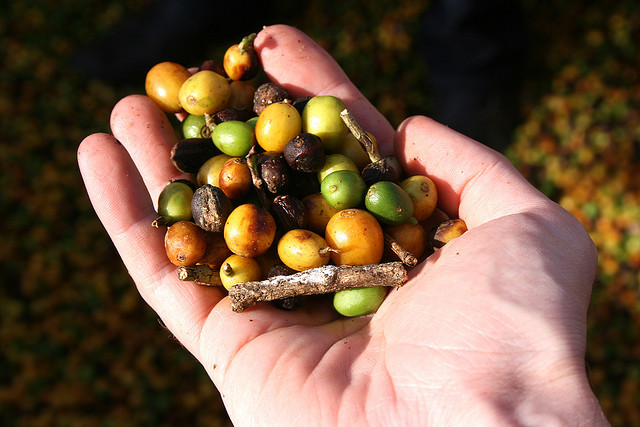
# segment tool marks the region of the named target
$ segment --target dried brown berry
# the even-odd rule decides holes
[[[204,230],[214,232],[223,232],[225,221],[233,209],[233,205],[229,199],[220,188],[209,184],[205,184],[197,189],[194,193],[191,203],[191,208],[194,222]]]
[[[254,93],[253,102],[253,109],[256,114],[260,114],[267,106],[273,103],[285,101],[285,100],[289,99],[289,94],[283,87],[275,83],[267,82],[259,86]]]
[[[283,154],[287,163],[293,170],[310,173],[319,171],[323,167],[325,160],[325,153],[323,148],[322,141],[318,136],[310,133],[302,132],[286,144]]]
[[[223,122],[228,121],[246,121],[255,116],[255,114],[252,110],[233,108],[235,107],[230,107],[217,112],[212,116],[213,121],[216,125]]]
[[[389,181],[395,183],[399,182],[397,171],[384,160],[370,163],[363,168],[361,175],[368,187],[380,181]]]
[[[172,149],[170,158],[175,167],[182,172],[193,174],[197,173],[201,166],[209,159],[221,153],[209,139],[191,138],[182,140],[176,143]]]
[[[272,151],[268,151],[261,154],[258,160],[258,170],[261,178],[265,184],[269,192],[273,194],[279,194],[285,190],[289,180],[290,170],[282,154]]]
[[[301,201],[294,197],[289,195],[279,195],[273,200],[272,209],[276,220],[282,229],[286,231],[294,229],[305,228],[306,222],[306,218],[304,206]]]
[[[312,97],[310,96],[305,96],[307,97],[297,98],[292,104],[298,111],[301,115],[307,103]]]

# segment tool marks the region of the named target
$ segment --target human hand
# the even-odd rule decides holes
[[[238,313],[233,312],[223,290],[179,281],[173,264],[168,262],[163,245],[164,231],[149,226],[156,216],[153,202],[168,180],[182,177],[170,162],[169,153],[177,138],[164,113],[148,98],[134,94],[118,102],[111,115],[112,135],[98,134],[87,137],[79,148],[78,161],[91,201],[144,299],[181,343],[200,361],[221,393],[230,417],[236,425],[400,425],[607,424],[588,383],[584,367],[586,315],[597,257],[592,241],[577,220],[528,184],[503,156],[425,117],[410,117],[395,131],[351,83],[336,63],[307,36],[287,26],[272,26],[261,31],[254,43],[268,77],[284,86],[295,97],[327,93],[341,98],[363,126],[376,136],[386,154],[394,150],[409,173],[430,175],[438,187],[440,209],[465,220],[470,230],[409,271],[409,283],[390,293],[375,315],[342,319],[327,305],[286,313],[266,304]]]

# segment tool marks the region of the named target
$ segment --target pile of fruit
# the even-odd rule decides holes
[[[177,170],[195,177],[195,182],[180,179],[169,182],[159,196],[154,227],[166,226],[165,246],[168,259],[177,266],[180,279],[208,285],[221,285],[229,291],[232,300],[252,286],[264,284],[261,297],[249,304],[238,303],[237,312],[258,301],[271,301],[282,309],[298,309],[305,295],[334,292],[334,308],[344,316],[358,316],[374,312],[386,297],[388,287],[402,285],[406,280],[405,266],[412,267],[432,251],[467,230],[463,220],[447,218],[437,207],[437,190],[432,180],[424,175],[405,176],[394,156],[381,157],[375,136],[363,129],[339,98],[329,95],[292,99],[285,88],[268,80],[256,86],[252,83],[260,69],[251,34],[227,50],[221,63],[208,59],[195,71],[170,61],[157,64],[146,74],[146,93],[167,113],[180,116],[183,138],[172,148],[171,159]],[[287,292],[274,291],[281,283]],[[372,282],[371,275],[381,277]]]

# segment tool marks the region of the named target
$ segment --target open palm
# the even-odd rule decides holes
[[[231,419],[238,425],[425,425],[529,423],[546,425],[553,420],[573,424],[606,423],[588,384],[584,368],[586,313],[596,262],[596,252],[585,230],[572,216],[531,187],[501,155],[425,117],[409,118],[395,131],[351,83],[336,63],[307,36],[288,26],[272,26],[260,32],[255,44],[266,73],[294,96],[333,94],[343,100],[364,127],[375,135],[386,152],[394,151],[409,173],[430,175],[438,187],[441,210],[464,219],[470,230],[410,271],[410,282],[391,293],[375,315],[348,319],[337,317],[328,304],[287,313],[265,304],[234,314],[223,290],[179,281],[163,250],[163,231],[149,226],[156,215],[153,203],[168,180],[181,177],[169,160],[169,152],[177,138],[165,114],[146,97],[134,94],[117,103],[111,118],[113,135],[95,134],[84,139],[78,151],[79,164],[93,204],[143,297],[185,347],[201,362],[221,393]]]

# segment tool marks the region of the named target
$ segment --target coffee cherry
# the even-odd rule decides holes
[[[283,102],[279,102],[268,105],[260,114],[256,123],[255,130],[255,136],[258,143],[265,151],[274,151],[282,154],[287,143],[301,132],[301,120],[300,115],[296,109],[289,103]]]
[[[412,200],[406,192],[398,185],[389,181],[380,181],[370,186],[366,193],[365,200],[365,205],[368,211],[375,215],[382,223],[389,225],[396,225],[409,221],[416,223],[413,213],[414,209]]]
[[[233,120],[225,121],[217,125],[211,134],[211,138],[214,144],[221,152],[230,156],[239,157],[244,157],[250,150],[254,143],[254,133],[250,125],[243,121]]]
[[[384,243],[384,237],[382,229],[379,223],[372,214],[364,210],[358,209],[347,209],[338,212],[331,218],[326,227],[325,238],[329,246],[336,251],[330,253],[331,260],[337,265],[362,265],[379,263],[383,255]]]
[[[427,233],[421,224],[411,224],[409,221],[401,224],[393,226],[388,226],[384,228],[384,232],[396,241],[397,244],[417,258],[419,258],[424,254],[427,247]],[[384,258],[392,260],[397,260],[398,258],[391,249],[385,246],[385,254]]]
[[[437,189],[434,182],[429,177],[422,175],[416,175],[405,179],[400,183],[400,187],[408,194],[412,201],[414,206],[414,211],[413,216],[419,221],[423,221],[430,217],[436,207],[438,199]]]
[[[167,184],[160,193],[158,200],[158,214],[164,218],[166,224],[170,225],[180,221],[187,221],[191,219],[192,215],[191,206],[191,202],[194,192],[191,186],[181,181],[172,181]]]
[[[326,265],[330,261],[329,248],[324,238],[314,232],[304,229],[293,229],[284,234],[277,244],[277,248],[278,254],[283,263],[294,270],[301,271]]]
[[[241,43],[230,46],[225,53],[223,59],[223,66],[228,77],[233,80],[248,80],[255,77],[260,67],[259,59],[252,44],[257,34],[252,34],[242,39]]]
[[[208,184],[218,187],[219,185],[219,178],[221,169],[225,162],[232,158],[232,157],[226,154],[219,154],[207,160],[200,168],[197,173],[196,180],[197,184],[201,186]]]
[[[330,174],[336,171],[343,170],[349,170],[354,172],[359,173],[358,169],[351,159],[342,154],[330,154],[325,157],[325,162],[321,169],[317,173],[318,180],[320,183]]]
[[[163,111],[170,114],[174,114],[182,111],[182,107],[179,101],[179,91],[184,82],[191,77],[191,73],[182,65],[172,62],[161,62],[150,69],[146,75],[145,84],[145,89],[146,93],[152,100],[158,104]]]
[[[330,174],[321,182],[321,193],[331,206],[339,210],[357,207],[363,202],[367,187],[360,174],[349,170],[340,170]]]
[[[303,207],[304,205],[307,228],[321,235],[325,234],[326,226],[332,216],[336,214],[339,210],[330,205],[321,193],[315,193],[309,195],[302,199]]]
[[[333,303],[334,309],[343,316],[350,317],[354,317],[361,316],[373,313],[379,309],[387,294],[386,288],[379,286],[365,287],[342,290],[334,294]]]
[[[185,139],[196,138],[206,138],[209,136],[204,136],[209,133],[204,116],[198,116],[189,114],[183,121],[181,125],[182,134]]]
[[[180,221],[169,227],[165,235],[165,250],[168,258],[174,265],[181,266],[189,266],[194,265],[204,256],[206,249],[206,239],[204,231],[192,222],[188,221]]]
[[[261,269],[259,264],[255,259],[232,254],[221,265],[219,273],[222,284],[227,290],[235,284],[244,282],[260,280],[262,275]]]
[[[228,81],[221,75],[212,71],[204,70],[194,74],[183,83],[179,91],[179,100],[180,104],[184,110],[191,114],[198,115],[212,114],[228,106],[231,95],[231,91]]]
[[[340,116],[340,112],[346,109],[345,103],[335,96],[315,96],[308,101],[303,110],[302,117],[302,131],[317,135],[321,139],[325,150],[332,151],[336,149],[347,135],[348,129],[346,125]]]
[[[276,225],[274,220],[270,213],[264,209],[252,204],[243,204],[234,209],[228,217],[224,227],[224,237],[228,247],[235,254],[248,257],[255,257],[266,252],[274,241],[276,232]]]
[[[230,200],[237,200],[243,198],[253,187],[252,177],[248,166],[244,158],[239,158],[235,157],[225,162],[220,172],[219,183],[219,187]]]

